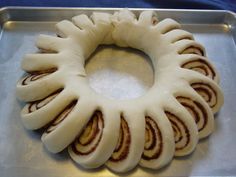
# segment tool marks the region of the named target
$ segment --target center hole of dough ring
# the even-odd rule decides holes
[[[147,55],[140,51],[135,49],[118,47],[114,45],[104,45],[98,47],[88,60],[86,64],[86,70],[90,85],[96,92],[105,96],[112,99],[125,100],[135,98],[145,94],[153,84],[154,80],[154,74],[152,65],[151,61]]]

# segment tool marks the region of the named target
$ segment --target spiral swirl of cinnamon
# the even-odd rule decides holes
[[[34,71],[29,73],[29,75],[28,75],[22,80],[21,84],[23,85],[27,85],[34,81],[39,80],[56,71],[58,69],[54,68],[51,68],[51,69],[40,71]]]
[[[142,157],[144,160],[148,160],[157,159],[160,155],[163,149],[163,141],[162,134],[160,130],[158,125],[157,124],[151,117],[147,116],[145,118],[146,124],[145,141],[144,151],[143,152]]]
[[[209,64],[206,60],[198,59],[194,59],[196,60],[193,60],[186,62],[180,66],[183,68],[193,70],[206,76],[212,79],[213,80],[215,80],[216,74],[214,70]]]
[[[50,124],[50,125],[46,131],[45,132],[45,133],[49,133],[56,129],[57,126],[69,115],[75,106],[77,102],[77,100],[76,100],[72,102],[62,111],[58,115],[54,120],[52,124]]]
[[[28,106],[28,113],[34,112],[35,111],[43,107],[53,100],[62,90],[63,89],[60,89],[55,92],[51,94],[45,98],[44,99],[29,103]]]
[[[57,51],[50,49],[51,50],[47,49],[40,48],[38,46],[38,50],[39,49],[37,53],[41,53],[44,54],[45,53],[50,54],[59,53]],[[58,37],[59,37],[59,36],[58,35]]]
[[[168,118],[171,123],[174,132],[175,144],[175,149],[176,151],[181,150],[188,146],[188,145],[190,142],[190,135],[189,131],[187,127],[183,121],[173,114],[167,111],[165,111],[165,115],[166,114]]]
[[[104,122],[102,113],[100,111],[96,111],[78,138],[73,142],[71,146],[74,153],[78,155],[88,155],[94,151],[97,147],[101,139],[103,134]]]
[[[208,120],[207,113],[204,107],[198,102],[186,97],[179,96],[175,98],[179,101],[179,103],[182,105],[187,109],[194,119],[198,127],[198,130],[199,132],[205,128],[207,124]]]
[[[200,83],[195,83],[191,84],[191,86],[198,94],[202,96],[202,97],[208,104],[212,109],[215,105],[216,107],[217,101],[217,94],[215,90],[210,85],[206,83],[202,83],[198,82]]]
[[[124,160],[128,155],[131,141],[131,136],[128,124],[124,118],[122,116],[121,118],[120,133],[117,145],[112,155],[109,160],[115,162]]]
[[[180,52],[178,53],[181,54],[194,54],[202,56],[204,56],[204,52],[201,48],[194,46],[190,46],[186,48]]]

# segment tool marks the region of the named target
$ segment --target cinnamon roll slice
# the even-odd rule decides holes
[[[158,23],[157,22],[156,29],[160,31],[161,34],[164,34],[169,32],[175,29],[180,29],[181,27],[181,25],[179,23],[172,19],[167,18],[163,20]]]
[[[205,59],[199,58],[195,58],[197,59],[192,59],[185,62],[181,65],[182,68],[189,69],[195,71],[204,75],[217,82],[218,84],[219,82],[219,80],[214,68],[213,67],[210,63],[210,62]]]
[[[72,18],[72,24],[69,24],[69,26],[72,26],[73,24],[73,28],[71,29],[78,31],[75,33],[84,33],[82,32],[87,31],[85,32],[92,35],[89,35],[85,38],[81,38],[78,42],[81,47],[84,51],[83,53],[85,58],[88,58],[96,48],[96,44],[101,42],[105,37],[105,35],[109,29],[109,25],[107,25],[107,21],[106,20],[107,16],[100,13],[93,13],[91,18],[84,14],[81,14]],[[67,28],[67,26],[64,26],[65,29],[63,29],[63,27],[59,25],[58,27],[59,31],[64,31],[64,33],[68,33],[65,31],[69,31]],[[99,18],[101,19],[100,15],[104,18],[103,21],[103,23],[99,22],[97,22],[97,18]],[[98,30],[97,26],[105,26],[98,31],[96,30]],[[94,23],[96,22],[97,24],[95,25]],[[94,20],[94,21],[92,20],[93,18]]]
[[[196,145],[198,141],[198,131],[197,126],[193,118],[192,118],[190,113],[182,106],[179,103],[174,97],[173,99],[172,104],[167,105],[166,110],[165,108],[165,113],[168,119],[171,124],[174,134],[175,144],[175,156],[182,156],[190,154],[195,148]]]
[[[171,113],[167,111],[165,111],[166,114],[172,126],[174,132],[175,144],[175,151],[177,152],[174,154],[178,156],[178,153],[182,151],[188,147],[190,143],[191,139],[190,132],[191,131],[187,126],[183,120],[182,120],[178,117]],[[185,154],[179,153],[181,154],[180,156],[189,154],[194,148],[191,148],[191,151],[189,151]]]
[[[21,65],[22,69],[26,71],[27,73],[31,73],[33,71],[43,71],[48,69],[46,68],[54,68],[56,69],[58,65],[58,61],[62,59],[63,55],[55,54],[43,54],[35,53],[33,54],[29,54],[25,55],[22,61]]]
[[[130,150],[131,136],[129,127],[127,122],[122,116],[121,119],[120,130],[118,142],[114,151],[112,155],[109,160],[113,162],[118,162],[123,160],[127,157]]]
[[[142,114],[143,113],[134,113],[130,114],[128,111],[121,116],[120,131],[119,138],[117,142],[115,150],[106,164],[109,169],[116,172],[124,172],[128,171],[136,166],[139,162],[141,158],[143,150],[145,138],[145,120]]]
[[[96,150],[97,147],[103,135],[104,122],[102,114],[100,111],[96,111],[88,123],[83,131],[77,139],[72,143],[71,148],[74,153],[81,156],[90,154],[91,153]]]
[[[89,121],[77,138],[76,138],[68,149],[70,155],[73,160],[82,166],[86,168],[96,168],[104,164],[109,158],[112,154],[115,148],[119,135],[119,127],[120,123],[119,116],[118,112],[114,111],[106,110],[101,111],[95,111],[91,117]],[[112,136],[110,135],[112,131]]]
[[[77,102],[77,100],[72,102],[55,118],[55,122],[54,120],[53,123],[49,125],[50,126],[46,129],[45,134],[49,134],[50,133],[57,128],[57,127],[70,113],[73,109]]]
[[[171,125],[166,117],[162,111],[160,112],[153,111],[157,113],[156,114],[152,114],[152,116],[147,116],[145,117],[146,125],[145,140],[145,144],[141,160],[140,160],[139,164],[144,167],[154,169],[158,169],[170,162],[173,157],[175,151],[175,147],[173,131]]]
[[[79,35],[84,36],[84,32],[85,30],[88,35],[86,37],[81,37],[79,41],[78,42],[81,47],[84,51],[83,53],[85,58],[88,58],[96,48],[97,47],[96,43],[105,44],[112,44],[113,42],[112,36],[110,31],[112,27],[110,21],[111,15],[107,13],[95,12],[94,11],[90,17],[84,14],[81,14],[72,18],[72,21],[75,27],[79,29],[76,30],[83,35]]]
[[[63,89],[60,89],[55,92],[51,94],[45,98],[41,100],[36,101],[29,103],[26,105],[28,110],[28,113],[31,113],[43,107],[53,100],[62,90]]]
[[[31,71],[29,75],[22,79],[21,83],[23,86],[26,85],[30,84],[30,83],[35,81],[38,80],[39,80],[45,77],[50,74],[51,74],[57,70],[56,68],[51,68],[51,69],[40,71],[36,71],[32,72]]]
[[[192,116],[192,117],[195,121],[196,125],[197,125],[199,134],[199,138],[203,138],[207,136],[213,131],[214,123],[214,118],[208,105],[203,101],[200,100],[202,99],[197,99],[197,97],[193,97],[193,99],[189,98],[191,97],[178,96],[176,98],[180,104],[186,108]]]
[[[72,140],[68,138],[65,138],[72,134],[74,134],[72,129],[70,132],[66,133],[67,131],[68,130],[63,128],[66,127],[61,125],[66,124],[66,126],[70,126],[71,122],[71,120],[75,117],[75,113],[76,113],[75,107],[77,103],[77,100],[74,100],[63,109],[54,119],[48,126],[42,136],[42,141],[50,152],[56,153],[61,151],[62,150],[67,147]],[[68,119],[70,120],[66,121],[64,120]],[[75,137],[77,135],[71,135]],[[58,139],[59,135],[61,139]],[[72,126],[71,129],[73,128]]]
[[[21,115],[24,126],[28,129],[38,129],[44,127],[52,121],[66,106],[72,102],[74,98],[72,92],[66,89],[60,89],[47,96],[43,99],[26,104],[24,108],[22,110]],[[50,114],[47,113],[50,112]]]
[[[146,26],[151,26],[149,25],[153,26],[157,24],[159,20],[158,21],[157,14],[153,11],[144,11],[139,15],[138,22],[140,24]]]
[[[142,155],[142,157],[144,160],[148,160],[155,159],[159,157],[163,149],[163,136],[160,130],[160,129],[157,124],[152,118],[147,116],[146,118],[145,116],[146,124],[145,141],[144,151]],[[152,152],[153,150],[153,154],[148,154]]]
[[[182,55],[185,54],[195,54],[200,56],[204,56],[206,55],[205,52],[205,48],[200,44],[193,40],[192,40],[185,39],[181,40],[174,42],[175,47],[176,46],[178,54]]]
[[[21,80],[17,83],[17,88],[16,93],[18,98],[25,101],[26,102],[32,102],[43,99],[52,93],[59,89],[64,87],[63,82],[65,76],[63,76],[62,71],[57,70],[56,68],[40,71],[36,71],[32,72],[27,76]]]
[[[223,103],[223,96],[221,91],[217,84],[216,84],[213,82],[195,82],[191,84],[191,86],[206,102],[212,110],[214,114],[215,113],[218,112]]]
[[[175,141],[176,145],[175,150],[178,151],[183,149],[188,146],[188,145],[190,141],[190,131],[187,127],[183,121],[173,114],[167,111],[165,112],[170,122],[171,122],[174,133]]]
[[[169,43],[175,43],[177,41],[185,39],[190,40],[194,40],[193,35],[190,33],[182,29],[175,29],[168,32],[169,33],[164,34],[164,37],[169,41],[171,42]]]
[[[73,24],[81,30],[89,30],[94,27],[94,23],[92,21],[87,15],[83,14],[76,16],[72,18],[72,20]]]
[[[36,41],[36,46],[38,47],[39,51],[39,53],[43,53],[54,54],[60,52],[60,51],[63,47],[68,41],[62,38],[56,37],[58,36],[42,35],[43,34],[39,35]]]
[[[70,21],[66,20],[63,20],[56,24],[56,31],[57,35],[61,36],[63,38],[67,38],[67,37],[72,35],[77,36],[78,36],[78,35],[81,30]],[[61,39],[60,37],[59,39]]]
[[[98,36],[102,37],[99,39],[102,39],[101,44],[109,44],[107,45],[114,43],[112,36],[111,28],[113,28],[113,27],[110,22],[111,18],[112,15],[108,13],[98,12],[93,12],[93,13],[90,17],[92,21],[95,25],[94,24],[95,28],[98,26],[100,27],[99,31],[100,35]]]
[[[204,56],[204,51],[199,47],[194,46],[190,46],[186,48],[179,53],[182,54],[195,54],[200,56]]]

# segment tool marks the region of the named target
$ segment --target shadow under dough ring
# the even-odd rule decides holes
[[[95,12],[89,17],[83,14],[73,17],[72,21],[64,20],[56,24],[57,36],[40,35],[35,43],[40,50],[38,53],[26,55],[22,62],[22,69],[29,73],[17,83],[17,95],[19,99],[27,102],[21,113],[22,120],[25,127],[32,130],[43,128],[42,142],[50,152],[57,153],[68,147],[69,154],[75,162],[86,168],[96,168],[104,164],[114,172],[127,172],[139,164],[145,168],[158,169],[168,164],[174,156],[182,156],[190,154],[195,148],[199,138],[204,138],[212,133],[214,126],[214,114],[219,110],[223,103],[223,95],[219,85],[219,76],[212,64],[206,56],[204,47],[195,41],[191,33],[184,31],[179,23],[171,19],[158,20],[157,15],[152,11],[144,11],[137,17],[130,11],[126,9],[112,14]],[[112,100],[95,93],[89,85],[84,66],[86,60],[100,44],[113,44],[123,47],[131,47],[142,51],[149,56],[153,64],[155,81],[153,85],[144,96],[129,100]]]

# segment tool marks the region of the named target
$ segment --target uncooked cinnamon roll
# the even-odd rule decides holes
[[[56,96],[60,93],[61,89],[51,94],[45,98],[44,99],[33,102],[30,103],[26,105],[28,108],[28,113],[31,113],[43,107],[53,100]]]
[[[183,121],[173,114],[169,112],[165,112],[172,125],[172,126],[174,133],[176,146],[175,148],[177,151],[182,149],[186,147],[189,144],[190,140],[190,135],[189,131],[187,127]]]
[[[216,93],[217,94],[215,90],[209,85],[204,83],[202,83],[198,82],[200,83],[195,83],[191,84],[192,88],[198,92],[204,99],[209,105],[212,109],[217,103],[217,97]]]
[[[143,151],[142,157],[144,160],[148,160],[155,159],[159,157],[162,151],[163,147],[163,136],[157,124],[152,118],[148,117],[145,118],[146,122],[146,125],[145,140],[144,153]]]
[[[180,96],[176,97],[176,98],[181,105],[190,113],[196,124],[198,129],[199,134],[199,138],[202,138],[208,136],[213,130],[214,124],[214,120],[213,115],[210,109],[206,103],[196,94],[197,95],[193,94],[189,96],[191,97]]]
[[[93,152],[96,148],[101,139],[103,133],[104,123],[102,115],[102,113],[97,111],[94,114],[83,131],[77,139],[73,142],[71,146],[74,153],[81,156],[91,154],[89,153]]]
[[[175,147],[174,136],[171,124],[168,119],[164,112],[155,108],[149,108],[145,117],[146,124],[145,129],[145,143],[143,153],[139,164],[143,167],[149,168],[156,169],[160,168],[170,161],[173,157],[175,151]]]
[[[53,121],[47,129],[46,128],[45,134],[49,134],[50,133],[57,128],[57,127],[70,113],[73,109],[77,101],[74,101],[68,105],[55,119],[55,121]]]
[[[218,83],[219,81],[218,75],[213,67],[209,62],[207,59],[201,58],[199,56],[195,56],[194,58],[193,56],[193,59],[188,60],[184,62],[181,66],[183,68],[193,70],[206,76],[210,78]]]
[[[114,162],[119,161],[120,161],[126,158],[129,152],[130,145],[131,139],[131,137],[129,127],[126,121],[122,116],[121,119],[121,123],[119,137],[116,147],[114,151],[109,160]]]
[[[45,77],[50,74],[56,71],[57,69],[55,68],[51,68],[53,69],[50,69],[42,71],[36,71],[32,72],[22,80],[22,85],[27,85],[34,81],[41,79],[44,77]]]

